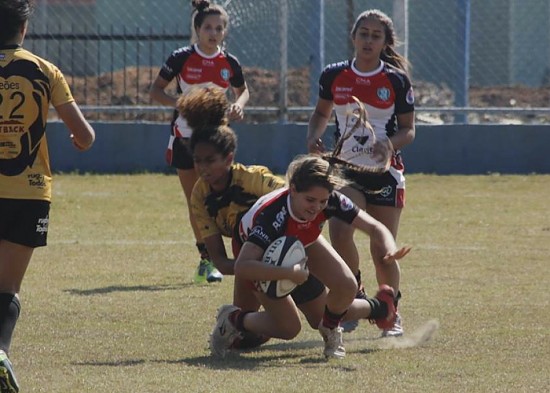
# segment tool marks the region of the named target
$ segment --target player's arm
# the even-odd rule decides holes
[[[264,250],[259,246],[247,240],[243,246],[235,263],[235,275],[246,280],[257,281],[272,281],[284,279],[288,279],[298,284],[301,284],[306,281],[309,274],[307,270],[301,268],[300,263],[290,267],[279,267],[262,262]]]
[[[227,275],[234,275],[234,270],[235,260],[228,258],[223,240],[221,234],[217,234],[202,239],[208,251],[209,256],[216,267],[222,274]]]
[[[308,125],[307,142],[307,148],[310,153],[319,153],[324,151],[324,147],[320,138],[324,134],[332,113],[333,101],[319,98],[314,111],[310,118]]]
[[[414,121],[415,115],[415,111],[407,113],[399,114],[397,116],[398,131],[390,138],[390,140],[393,146],[394,150],[398,150],[409,144],[413,142],[415,138],[415,125]]]
[[[233,87],[232,89],[234,94],[236,98],[235,102],[230,106],[228,116],[230,121],[233,120],[242,120],[244,116],[244,108],[247,103],[249,99],[249,91],[246,82],[240,87]]]
[[[150,96],[153,100],[162,104],[169,107],[176,107],[177,98],[170,95],[166,93],[165,89],[169,85],[170,81],[166,80],[162,76],[158,75],[152,85],[150,89]]]
[[[77,104],[73,101],[62,104],[55,107],[57,113],[68,129],[73,143],[76,148],[81,151],[85,151],[91,147],[95,140],[95,133],[92,127],[84,117]]]
[[[382,263],[392,263],[408,254],[411,249],[410,247],[403,247],[398,249],[392,234],[386,226],[371,216],[363,210],[359,210],[358,214],[352,222],[351,224],[353,227],[362,231],[369,235],[371,244],[371,250],[373,258],[380,258]]]

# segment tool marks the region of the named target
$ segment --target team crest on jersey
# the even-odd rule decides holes
[[[230,75],[230,73],[228,69],[227,68],[223,68],[222,70],[221,68],[220,74],[223,80],[228,80]]]
[[[342,194],[341,194],[339,200],[340,198],[340,206],[342,211],[350,211],[353,207],[353,202],[346,196]]]
[[[388,101],[390,97],[390,90],[387,88],[384,87],[377,89],[377,96],[383,101]]]
[[[414,97],[414,92],[412,87],[410,87],[406,95],[406,101],[409,105],[413,105],[415,100]]]

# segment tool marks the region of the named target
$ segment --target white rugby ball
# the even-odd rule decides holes
[[[263,256],[263,262],[282,267],[289,267],[301,262],[303,268],[306,264],[303,261],[306,255],[305,249],[301,241],[294,237],[288,236],[282,236],[274,241],[266,250]],[[257,286],[261,291],[274,298],[281,298],[288,295],[298,285],[292,281],[287,279],[275,281],[258,281]]]

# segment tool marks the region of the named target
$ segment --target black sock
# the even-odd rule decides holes
[[[402,296],[400,291],[398,291],[396,297],[395,295],[394,304],[396,308],[398,307],[398,303]]]
[[[375,298],[369,298],[365,300],[369,303],[369,304],[371,308],[371,312],[368,318],[373,320],[376,319],[386,318],[388,315],[388,306],[385,302],[381,302],[379,299]]]
[[[12,335],[18,318],[20,313],[21,306],[18,298],[14,294],[8,293],[0,293],[0,347],[4,352],[9,353],[9,349],[11,344]]]
[[[196,243],[196,246],[199,252],[201,259],[210,259],[207,248],[206,247],[204,243]]]

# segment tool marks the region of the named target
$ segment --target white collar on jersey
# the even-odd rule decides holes
[[[360,76],[365,77],[369,77],[381,72],[384,66],[384,61],[380,60],[380,64],[379,67],[372,71],[368,72],[363,72],[359,71],[355,66],[356,60],[355,57],[352,61],[351,66],[353,72]]]
[[[214,58],[220,54],[221,52],[221,47],[217,46],[217,51],[213,54],[212,55],[208,55],[203,52],[199,49],[198,44],[193,44],[195,51],[201,56],[205,58],[210,59]]]
[[[287,205],[289,212],[290,216],[296,221],[300,223],[306,223],[309,221],[298,218],[294,213],[293,213],[291,205],[290,192],[287,196]]]

